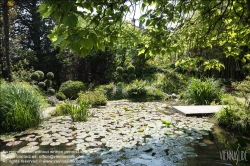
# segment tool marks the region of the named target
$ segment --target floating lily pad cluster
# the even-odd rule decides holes
[[[38,130],[27,132],[25,136],[19,138],[19,140],[13,139],[6,142],[6,146],[15,146],[19,144],[23,141],[27,141],[27,145],[18,150],[23,151],[33,152],[37,150],[42,146],[73,146],[76,150],[82,153],[75,158],[71,161],[80,160],[82,165],[86,164],[104,164],[131,165],[142,164],[147,165],[151,162],[151,165],[174,165],[174,163],[185,164],[185,158],[190,157],[195,157],[194,149],[188,145],[193,144],[197,144],[201,146],[207,146],[201,140],[205,134],[206,136],[213,126],[213,124],[207,122],[205,118],[186,117],[180,114],[176,113],[169,115],[164,114],[165,105],[159,102],[134,103],[126,101],[117,101],[109,102],[106,107],[96,108],[90,108],[96,114],[86,122],[73,122],[69,116],[62,116],[51,118],[50,120],[43,122]],[[6,154],[1,153],[1,156]]]

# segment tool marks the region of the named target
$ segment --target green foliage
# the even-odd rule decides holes
[[[78,105],[70,105],[70,114],[73,121],[73,122],[80,121],[86,121],[88,117],[88,106],[89,106],[87,102],[85,101],[80,101]]]
[[[43,79],[44,79],[44,73],[42,71],[38,70],[34,72],[38,73],[39,77],[38,81],[39,79],[39,81]]]
[[[128,76],[128,80],[131,81],[135,80],[136,79],[136,75],[134,74],[129,74]]]
[[[44,88],[46,85],[46,83],[44,82],[39,82],[38,85],[40,88]]]
[[[0,128],[1,132],[20,131],[22,131],[31,127],[36,127],[40,122],[40,116],[41,118],[40,110],[42,105],[44,101],[43,98],[39,92],[33,87],[25,83],[7,83],[3,82],[0,86],[0,117],[1,121]]]
[[[47,91],[49,95],[54,95],[55,93],[55,89],[49,88],[51,89],[47,89],[49,90]]]
[[[47,79],[44,81],[47,87],[50,87],[52,85],[52,81],[48,79]]]
[[[38,81],[40,76],[37,72],[35,72],[31,74],[31,79],[35,81]]]
[[[85,101],[92,106],[95,106],[106,105],[107,101],[107,98],[104,92],[101,90],[95,89],[97,90],[91,91],[81,92],[77,95],[79,96],[77,99],[77,103],[80,103],[81,101]]]
[[[184,98],[186,98],[190,103],[198,105],[208,105],[212,102],[214,101],[219,103],[222,93],[220,86],[220,82],[217,81],[211,78],[207,78],[203,81],[204,80],[192,78],[190,82],[187,87],[186,91],[184,93]]]
[[[131,65],[127,67],[127,70],[128,74],[133,74],[135,71],[135,67],[132,65]]]
[[[52,79],[54,78],[54,74],[52,72],[48,72],[46,75],[47,79],[51,80]]]
[[[147,91],[146,86],[146,81],[138,80],[134,80],[134,81],[130,83],[127,87],[127,91],[129,99],[130,98],[146,98]]]
[[[70,101],[65,101],[67,102],[64,102],[56,106],[56,109],[51,112],[51,115],[56,116],[70,115],[72,104]]]
[[[151,76],[151,80],[153,77],[152,84],[152,85],[159,89],[160,89],[164,92],[170,94],[175,93],[179,93],[183,92],[184,88],[187,86],[188,80],[189,79],[187,75],[183,75],[179,73],[178,73],[172,69],[168,68],[167,69],[163,69],[165,70],[161,73],[158,72]]]
[[[237,105],[229,105],[224,108],[223,109],[216,113],[216,117],[220,125],[226,127],[227,129],[234,130],[234,131],[250,135],[250,122],[249,118],[250,114],[248,109],[242,104],[241,106]]]
[[[118,67],[117,66],[116,71],[118,74],[122,74],[124,70],[123,69],[122,67]]]
[[[245,101],[245,106],[249,107],[250,109],[250,76],[247,76],[243,81],[239,82],[235,82],[232,84],[236,91],[236,94],[240,97],[244,97]]]
[[[85,87],[84,83],[80,81],[74,81],[68,80],[70,81],[67,81],[61,84],[60,89],[59,87],[59,92],[62,92],[67,98],[76,99],[78,97],[78,93],[80,93],[80,91],[85,91],[86,88]]]
[[[66,98],[66,96],[61,92],[57,92],[55,95],[57,99],[61,100],[65,100]]]
[[[122,82],[123,80],[122,76],[118,75],[116,78],[116,79],[118,82]]]

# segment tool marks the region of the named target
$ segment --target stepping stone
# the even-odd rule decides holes
[[[172,106],[172,108],[178,112],[179,112],[187,116],[187,115],[191,115],[212,114],[217,112],[221,110],[224,106],[225,105],[198,105],[196,106]]]

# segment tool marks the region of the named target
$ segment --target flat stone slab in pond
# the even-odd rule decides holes
[[[177,111],[186,115],[190,115],[205,114],[212,114],[219,111],[220,110],[225,106],[223,105],[199,105],[195,106],[172,106],[173,109]]]

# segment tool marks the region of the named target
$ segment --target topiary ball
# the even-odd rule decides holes
[[[123,72],[123,68],[121,67],[117,67],[116,70],[117,73],[122,74]]]
[[[44,73],[42,71],[38,70],[34,72],[39,74],[39,79],[37,80],[41,80],[44,79]]]
[[[51,89],[53,88],[49,89],[48,90],[48,94],[50,95],[54,95],[55,93],[55,89]]]
[[[40,88],[44,88],[46,85],[46,83],[44,82],[39,82],[38,85]]]
[[[135,71],[135,67],[132,65],[131,65],[127,67],[127,70],[129,74],[133,74]]]
[[[60,89],[59,87],[59,92],[62,92],[67,98],[72,99],[76,99],[78,97],[78,93],[81,91],[85,91],[86,89],[86,88],[83,82],[79,81],[74,81],[68,80],[70,81],[67,81],[61,84]]]
[[[119,82],[122,82],[123,80],[122,76],[117,76],[116,80]]]
[[[123,73],[122,76],[125,80],[128,76],[128,74],[127,73]]]
[[[50,87],[52,85],[52,81],[47,79],[44,81],[47,87]]]
[[[38,81],[40,76],[39,75],[39,74],[35,72],[31,74],[31,79],[37,81]]]
[[[128,79],[131,81],[136,79],[136,75],[134,74],[129,74]]]
[[[49,79],[50,80],[54,78],[54,74],[52,72],[48,72],[46,76],[48,80]]]

